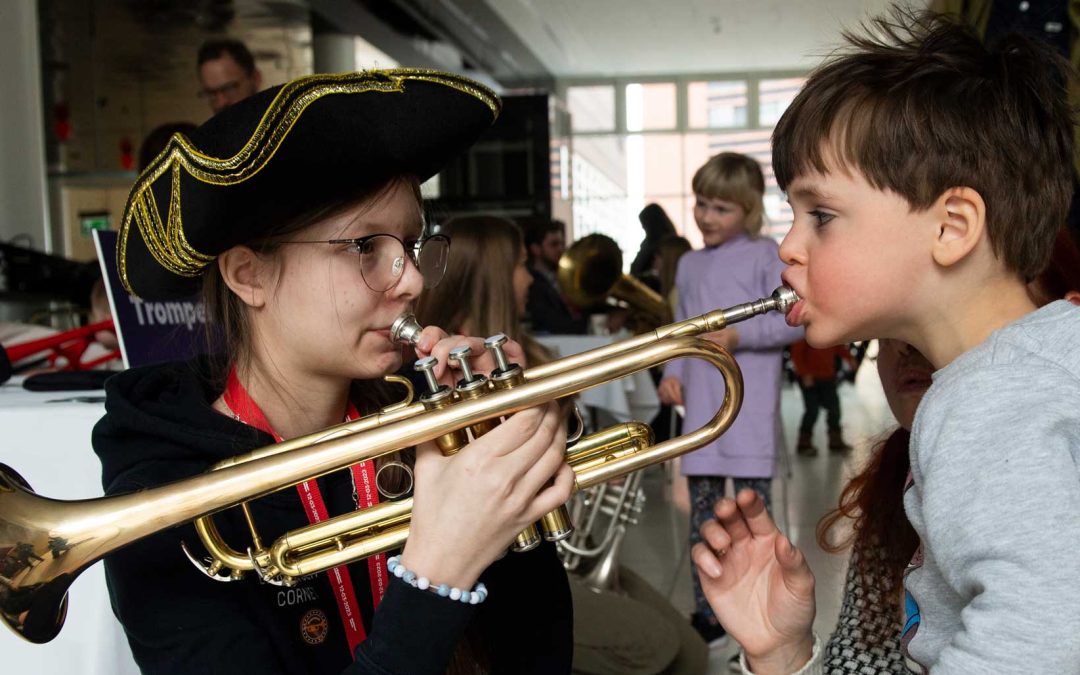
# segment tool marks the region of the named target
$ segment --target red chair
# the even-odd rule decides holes
[[[77,328],[50,336],[8,346],[0,346],[0,360],[7,363],[0,362],[0,382],[6,381],[11,375],[12,365],[43,352],[49,368],[64,370],[87,370],[120,357],[120,350],[114,350],[106,354],[86,361],[81,358],[88,347],[94,340],[94,335],[100,331],[116,332],[111,318],[100,322]],[[59,369],[56,363],[62,358],[66,361]]]

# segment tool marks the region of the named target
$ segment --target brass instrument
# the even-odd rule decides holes
[[[620,590],[618,574],[618,554],[628,526],[637,524],[636,516],[644,509],[645,496],[641,483],[644,471],[637,471],[618,483],[614,481],[594,486],[575,495],[572,504],[571,515],[573,522],[581,524],[570,537],[557,543],[560,557],[567,571],[579,575],[585,586],[596,592]],[[631,423],[638,428],[633,442],[646,446],[652,443],[652,429],[644,423]]]
[[[637,279],[622,273],[622,253],[615,241],[606,235],[592,234],[580,239],[570,246],[560,259],[557,274],[557,279],[560,291],[573,305],[585,309],[602,306],[609,297],[625,302],[631,309],[637,323],[651,328],[672,322],[672,312],[666,299]]]
[[[781,287],[770,297],[711,312],[616,343],[528,369],[521,374],[521,383],[427,410],[421,402],[389,407],[376,414],[231,458],[202,475],[126,495],[64,502],[38,496],[14,470],[0,464],[0,617],[17,635],[39,644],[56,637],[66,616],[67,588],[82,570],[118,549],[157,532],[230,508],[311,479],[404,448],[458,434],[466,429],[677,358],[701,358],[720,370],[728,389],[722,406],[708,423],[694,431],[656,445],[623,443],[627,430],[601,431],[615,442],[594,439],[566,457],[576,475],[576,490],[582,490],[694,450],[720,436],[734,420],[742,403],[741,372],[730,353],[698,336],[772,310],[786,312],[798,299],[792,291]],[[205,571],[223,580],[236,579],[248,568],[283,582],[401,546],[408,536],[411,498],[378,505],[285,533],[266,549],[255,534],[248,556],[213,550],[213,536],[207,549],[215,559]],[[201,520],[204,531],[214,527],[209,519]]]

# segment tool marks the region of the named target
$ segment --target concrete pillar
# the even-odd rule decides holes
[[[357,69],[355,59],[355,41],[352,35],[321,30],[316,26],[312,36],[314,73],[333,73],[353,71]]]
[[[45,148],[45,123],[42,109],[41,72],[37,2],[33,0],[6,0],[0,3],[0,86],[0,101],[4,102],[0,120],[0,239],[6,242],[16,238],[19,244],[51,252],[53,248],[49,217]]]

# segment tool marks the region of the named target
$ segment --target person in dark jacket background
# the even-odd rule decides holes
[[[528,257],[527,266],[534,279],[529,289],[526,307],[531,329],[538,334],[548,333],[559,334],[583,334],[587,332],[589,318],[581,310],[570,306],[560,293],[556,275],[560,259],[566,248],[566,229],[563,222],[536,217],[520,219],[519,223],[523,230]]]
[[[93,435],[107,495],[139,491],[203,473],[218,461],[281,441],[305,436],[376,411],[394,397],[379,380],[401,368],[403,351],[389,338],[389,326],[445,271],[448,241],[425,231],[418,186],[489,127],[499,110],[499,100],[482,86],[442,72],[402,70],[305,77],[233,105],[187,136],[178,135],[142,175],[131,192],[118,242],[119,272],[129,290],[151,303],[203,289],[211,322],[221,330],[215,355],[123,372],[108,382],[106,412]],[[449,458],[429,443],[417,446],[410,536],[398,559],[377,555],[297,578],[291,588],[264,582],[251,572],[230,584],[212,581],[193,525],[158,532],[105,558],[111,601],[143,673],[246,672],[283,673],[554,673],[570,671],[572,620],[567,579],[550,543],[522,554],[504,554],[521,529],[569,498],[573,478],[564,460],[565,430],[554,404],[520,412]],[[377,502],[403,490],[412,474],[410,453],[401,451],[286,488],[249,503],[251,515],[266,544],[284,532]],[[450,350],[464,344],[483,354],[482,341],[425,327],[415,348],[418,355],[438,358],[435,376],[445,385],[456,379],[445,364]],[[253,544],[239,508],[215,516],[222,538],[240,551]],[[488,355],[473,358],[474,371],[487,373],[495,363]],[[519,344],[506,344],[509,360],[524,362]]]
[[[638,252],[631,264],[630,271],[631,275],[640,278],[652,275],[655,279],[654,262],[660,250],[660,243],[667,237],[677,235],[675,227],[667,214],[659,204],[651,203],[643,208],[639,214],[639,220],[644,231],[645,235]],[[654,290],[660,291],[658,281]]]

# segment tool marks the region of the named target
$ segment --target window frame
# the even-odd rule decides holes
[[[568,101],[568,88],[573,87],[600,86],[613,86],[615,95],[614,124],[610,130],[598,131],[575,131],[570,134],[575,137],[588,136],[650,134],[675,134],[770,129],[775,125],[764,126],[760,125],[760,83],[765,80],[800,78],[808,77],[810,70],[790,70],[729,72],[671,75],[647,75],[632,77],[586,77],[564,78],[556,81],[556,94],[561,100]],[[715,82],[745,82],[747,99],[747,123],[743,126],[689,126],[688,87],[691,82]],[[649,129],[637,131],[628,131],[626,123],[626,86],[632,84],[648,84],[652,83],[674,83],[676,87],[676,127],[668,129]]]

